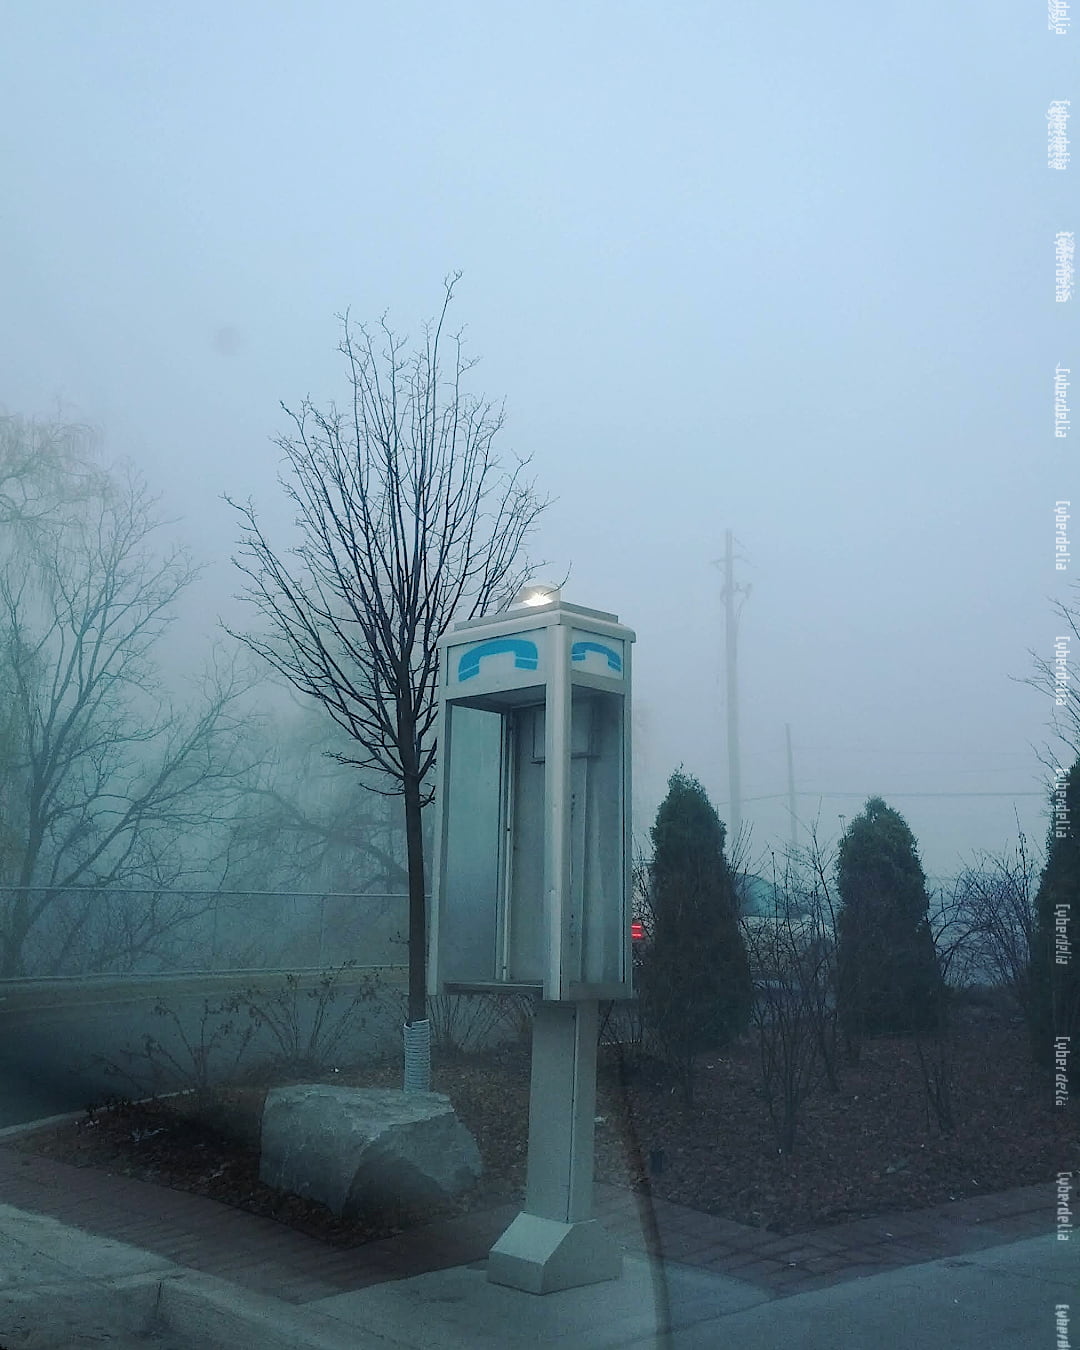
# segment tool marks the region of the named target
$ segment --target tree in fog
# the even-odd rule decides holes
[[[277,441],[287,460],[280,484],[295,510],[296,540],[292,547],[269,542],[250,503],[239,507],[244,530],[237,564],[250,580],[245,593],[259,615],[262,629],[241,638],[300,691],[318,700],[353,740],[353,752],[338,757],[390,780],[387,789],[403,799],[409,893],[409,1023],[426,1018],[426,885],[421,818],[435,756],[437,641],[455,620],[475,617],[507,603],[527,575],[518,563],[524,542],[544,504],[523,476],[524,463],[503,470],[493,446],[503,422],[501,411],[462,388],[470,364],[463,356],[461,339],[443,333],[455,279],[448,280],[441,314],[415,351],[383,322],[372,330],[343,318],[339,350],[346,363],[349,394],[346,406],[319,409],[306,399],[291,416],[295,431]]]
[[[640,965],[640,984],[644,1015],[680,1074],[685,1100],[692,1101],[695,1057],[701,1051],[720,1048],[747,1028],[753,997],[750,969],[739,921],[739,899],[724,848],[726,831],[699,780],[676,770],[669,779],[668,790],[651,831],[653,855],[649,869],[650,940]]]
[[[3,413],[0,417],[0,524],[10,540],[14,534],[32,535],[38,527],[55,521],[65,508],[103,486],[105,477],[93,454],[93,437],[88,427],[73,423],[43,422]]]
[[[258,739],[260,762],[230,820],[230,869],[226,880],[230,888],[282,892],[399,892],[408,886],[400,817],[371,774],[358,774],[354,766],[339,762],[349,742],[340,729],[309,705],[276,713]]]
[[[68,969],[95,948],[103,957],[111,946],[144,951],[186,915],[160,895],[205,866],[206,858],[192,863],[191,836],[206,829],[233,798],[243,769],[240,747],[244,722],[238,707],[246,684],[226,661],[211,665],[188,709],[175,708],[163,686],[154,656],[178,598],[196,574],[183,552],[156,553],[154,503],[135,474],[109,474],[93,457],[87,439],[78,429],[7,419],[0,426],[0,507],[8,516],[0,552],[0,692],[0,975],[24,974],[32,952],[35,968]],[[141,910],[118,908],[114,888],[145,888],[149,895]]]
[[[839,1018],[851,1045],[861,1036],[888,1035],[935,1032],[942,1022],[944,989],[929,919],[929,895],[914,836],[903,817],[879,798],[871,798],[845,831],[838,849],[837,881],[840,903],[837,914],[837,997]]]
[[[403,964],[406,944],[407,875],[400,801],[372,791],[370,776],[334,759],[349,739],[312,701],[296,707],[296,695],[264,722],[251,747],[261,761],[224,829],[228,836],[229,860],[214,930],[218,964],[292,967],[298,964],[334,964],[349,958],[365,964]],[[266,923],[251,927],[251,912],[266,916]]]

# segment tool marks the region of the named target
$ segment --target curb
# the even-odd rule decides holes
[[[220,1277],[193,1271],[128,1243],[103,1238],[54,1219],[6,1205],[0,1209],[0,1231],[18,1264],[28,1256],[38,1267],[25,1272],[19,1286],[0,1289],[0,1337],[40,1337],[44,1322],[59,1336],[89,1336],[95,1341],[165,1334],[180,1340],[188,1350],[231,1350],[255,1346],[265,1350],[401,1350],[403,1342],[355,1328],[317,1310],[291,1304],[240,1287]],[[48,1345],[61,1345],[54,1335]]]
[[[78,1111],[68,1112],[31,1121],[4,1127],[0,1127],[0,1145],[8,1141],[43,1130],[81,1119],[86,1115],[85,1109]]]
[[[392,1340],[373,1332],[363,1331],[318,1311],[272,1300],[213,1276],[201,1274],[183,1274],[158,1281],[157,1324],[163,1330],[184,1335],[193,1350],[235,1350],[239,1347],[256,1346],[261,1350],[396,1350],[415,1343]]]
[[[19,1138],[32,1133],[82,1119],[88,1116],[88,1107],[80,1110],[72,1111],[0,1128],[0,1147],[9,1140]],[[172,1092],[161,1093],[131,1101],[130,1105],[137,1106],[184,1096],[192,1093],[195,1089],[183,1089]]]

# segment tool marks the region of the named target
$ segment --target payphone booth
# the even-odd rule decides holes
[[[554,588],[539,587],[504,614],[457,624],[442,640],[436,842],[431,931],[431,989],[438,993],[531,991],[536,994],[526,1208],[490,1254],[488,1278],[538,1293],[614,1277],[622,1267],[618,1250],[591,1216],[597,1000],[631,997],[630,870],[630,654],[634,635],[615,615],[562,602]]]
[[[433,914],[433,987],[443,991],[536,989],[548,1001],[630,997],[629,832],[629,713],[631,632],[610,615],[553,600],[458,625],[442,642],[438,856]]]

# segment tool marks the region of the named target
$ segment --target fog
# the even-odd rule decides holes
[[[1054,232],[1071,229],[1069,174],[1047,168],[1047,108],[1068,95],[1067,45],[1046,32],[1036,6],[913,3],[889,12],[852,5],[496,4],[94,6],[10,4],[0,62],[4,322],[0,330],[0,408],[27,416],[81,418],[99,429],[107,454],[135,461],[207,572],[187,600],[176,660],[214,636],[218,614],[237,620],[236,518],[221,496],[254,500],[270,532],[288,527],[273,438],[288,429],[281,405],[346,396],[337,314],[390,322],[416,337],[439,306],[444,276],[462,271],[451,315],[478,359],[471,386],[507,406],[501,456],[530,456],[538,490],[552,497],[530,549],[570,601],[615,612],[636,631],[637,831],[644,832],[675,766],[698,775],[728,819],[721,558],[727,528],[739,540],[738,582],[750,586],[739,627],[742,788],[756,852],[788,841],[785,723],[791,726],[798,817],[834,836],[870,793],[883,796],[910,820],[929,874],[945,877],[975,850],[1003,848],[1021,827],[1042,841],[1052,698],[1027,686],[1032,650],[1049,659],[1072,573],[1054,570],[1054,503],[1072,494],[1070,438],[1053,438],[1053,367],[1071,365],[1075,303],[1055,304]]]

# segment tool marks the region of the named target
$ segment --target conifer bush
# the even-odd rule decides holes
[[[672,774],[651,833],[654,852],[649,874],[653,933],[640,967],[640,986],[644,1017],[680,1076],[686,1100],[692,1100],[694,1056],[703,1051],[719,1049],[747,1029],[754,997],[748,958],[738,920],[738,902],[731,872],[724,850],[726,831],[700,782],[679,770]]]
[[[945,1012],[945,990],[929,922],[929,897],[915,839],[904,818],[879,798],[871,798],[847,829],[839,845],[837,871],[840,904],[837,915],[838,1016],[849,1045],[868,1035],[934,1035],[942,1029]]]

